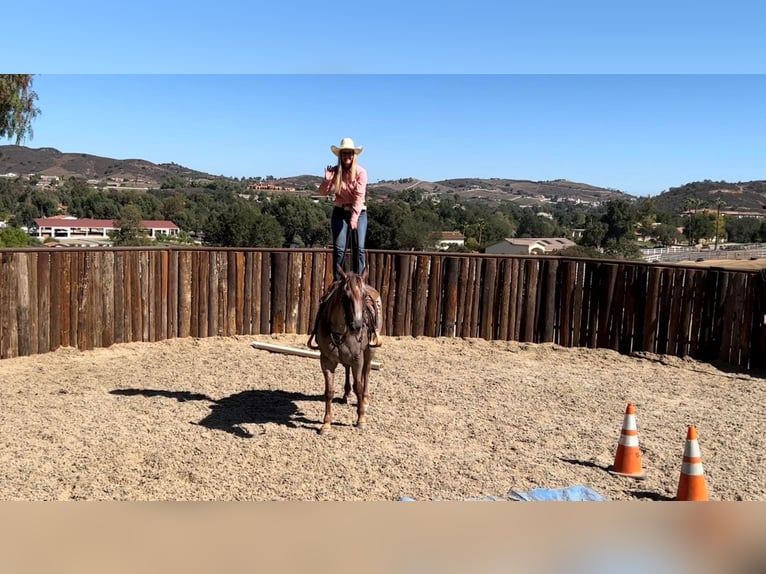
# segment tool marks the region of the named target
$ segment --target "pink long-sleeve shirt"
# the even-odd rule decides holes
[[[335,190],[335,194],[334,205],[343,208],[349,207],[351,210],[351,223],[355,224],[359,217],[362,211],[366,209],[366,189],[368,178],[367,171],[362,167],[357,165],[355,181],[349,181],[344,177],[340,190]],[[334,182],[330,182],[330,189],[334,188]]]

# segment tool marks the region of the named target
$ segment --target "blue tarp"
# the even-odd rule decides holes
[[[580,485],[559,489],[540,488],[525,492],[513,491],[509,492],[508,497],[510,500],[523,501],[608,501],[608,498],[604,497],[589,487]]]
[[[538,488],[527,492],[522,492],[513,490],[508,493],[506,497],[487,496],[482,498],[471,498],[466,500],[473,501],[608,501],[609,499],[601,495],[589,487],[581,485],[577,485],[558,489]],[[416,500],[413,497],[401,496],[398,501],[412,502]]]

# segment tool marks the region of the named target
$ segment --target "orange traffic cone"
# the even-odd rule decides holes
[[[708,496],[707,486],[702,463],[697,431],[695,426],[689,426],[686,440],[680,477],[677,492],[676,500],[681,501],[708,501]]]
[[[628,403],[625,414],[623,424],[613,467],[608,468],[610,473],[616,475],[630,477],[637,479],[644,479],[646,475],[642,468],[641,454],[639,446],[638,433],[636,422],[634,404]]]

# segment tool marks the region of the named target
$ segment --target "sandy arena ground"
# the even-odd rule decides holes
[[[84,352],[65,347],[51,354],[0,360],[0,401],[4,411],[0,427],[0,500],[191,500],[392,501],[404,496],[420,499],[465,500],[534,489],[587,485],[611,500],[671,501],[676,493],[688,425],[696,424],[711,500],[766,500],[766,467],[763,406],[766,402],[763,373],[738,372],[687,359],[647,355],[628,357],[610,351],[478,340],[388,337],[376,356],[383,369],[372,371],[369,425],[365,431],[354,428],[355,406],[335,404],[335,425],[328,435],[317,435],[323,414],[323,383],[318,360],[253,349],[253,340],[305,349],[305,335],[168,340],[156,343],[132,343]],[[613,476],[606,469],[613,463],[627,402],[635,403],[645,481]]]

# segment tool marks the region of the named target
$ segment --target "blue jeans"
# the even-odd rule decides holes
[[[338,265],[343,269],[348,240],[350,235],[352,252],[352,271],[357,274],[362,274],[366,266],[365,249],[365,241],[368,221],[366,210],[362,211],[358,219],[357,230],[351,230],[350,225],[351,212],[337,206],[333,208],[331,219],[331,228],[333,239],[333,276],[336,281],[340,279],[340,275],[337,269]]]

